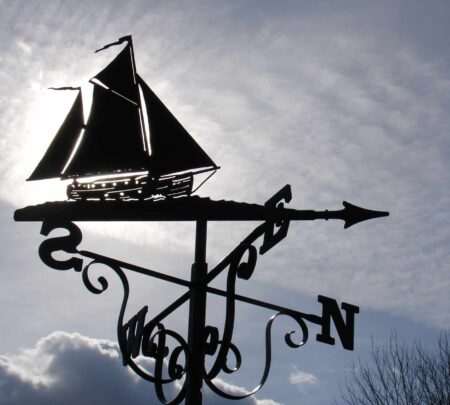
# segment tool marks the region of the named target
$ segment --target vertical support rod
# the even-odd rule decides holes
[[[190,363],[187,375],[187,391],[185,405],[202,405],[202,391],[204,360],[204,332],[206,312],[206,286],[204,283],[207,273],[206,252],[207,228],[207,220],[196,220],[195,260],[191,270],[191,280],[188,333],[188,343],[190,351]]]

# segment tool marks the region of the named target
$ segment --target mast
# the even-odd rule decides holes
[[[141,125],[142,136],[144,149],[150,155],[150,149],[144,123],[144,116],[142,107],[142,103],[140,95],[139,87],[137,81],[137,71],[134,50],[133,43],[131,34],[126,38],[128,38],[128,42],[130,47],[131,59],[132,63],[133,75],[136,91],[136,99],[138,107],[140,123]]]
[[[64,173],[64,178],[99,175],[147,170],[148,162],[148,154],[145,147],[143,132],[143,127],[139,105],[139,91],[137,83],[130,38],[129,36],[120,39],[114,43],[106,45],[103,49],[125,42],[128,44],[120,52],[107,66],[89,81],[94,85],[91,110],[86,126],[84,134],[75,152]]]

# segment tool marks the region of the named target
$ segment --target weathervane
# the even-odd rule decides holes
[[[93,280],[92,269],[97,263],[106,266],[121,280],[123,295],[117,326],[117,335],[123,363],[144,379],[154,383],[156,394],[162,403],[175,405],[183,401],[188,405],[201,405],[203,383],[220,396],[230,399],[241,399],[257,393],[267,379],[271,364],[271,331],[274,320],[282,315],[292,318],[298,326],[298,331],[286,333],[285,342],[290,348],[300,348],[308,339],[308,322],[320,326],[316,341],[332,345],[336,342],[331,333],[331,324],[335,326],[341,345],[348,350],[354,349],[354,320],[359,308],[348,303],[338,304],[334,299],[319,295],[318,300],[322,307],[321,315],[310,314],[237,294],[236,279],[249,280],[255,270],[259,255],[265,254],[286,237],[291,220],[341,219],[345,228],[368,219],[387,216],[388,212],[372,211],[344,202],[344,208],[336,211],[295,210],[284,207],[292,198],[290,185],[286,185],[262,205],[214,200],[192,195],[219,168],[176,119],[137,73],[131,36],[127,36],[100,49],[122,44],[126,45],[112,62],[90,81],[93,85],[92,108],[85,124],[83,114],[81,88],[63,87],[56,90],[76,90],[78,94],[66,118],[46,152],[28,180],[57,178],[73,180],[67,189],[68,200],[26,207],[15,212],[15,221],[42,221],[41,235],[48,236],[54,229],[63,228],[69,233],[65,236],[49,237],[39,246],[39,256],[46,265],[54,269],[80,272],[85,286],[92,293],[101,295],[108,287],[108,282],[103,275]],[[87,251],[77,249],[82,239],[82,232],[74,221],[196,221],[195,255],[190,280],[186,280]],[[258,386],[242,395],[230,394],[218,387],[214,380],[222,372],[230,374],[239,370],[242,358],[239,348],[233,342],[236,301],[275,311],[265,327],[265,362]],[[186,287],[187,291],[158,314],[150,314],[149,306],[145,306],[129,318],[126,314],[130,291],[127,275],[131,271]],[[209,271],[206,259],[207,221],[263,221],[218,264]],[[222,331],[215,325],[206,324],[206,306],[208,293],[226,298],[226,314]],[[164,319],[186,302],[190,302],[187,338],[163,325]],[[226,290],[211,287],[210,283],[221,273],[226,273]],[[180,388],[173,398],[167,398],[164,387],[177,381]],[[146,369],[135,359],[140,356],[153,358],[153,371]],[[195,175],[209,172],[209,176],[193,190]],[[52,255],[60,250],[72,255],[66,260],[55,259]]]

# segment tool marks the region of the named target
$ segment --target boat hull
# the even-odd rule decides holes
[[[189,196],[192,192],[193,182],[193,174],[183,174],[163,177],[155,179],[147,175],[136,175],[124,177],[115,177],[99,179],[91,182],[83,182],[76,180],[67,187],[67,195],[69,199],[76,200],[155,200],[169,198],[176,198],[185,196]]]

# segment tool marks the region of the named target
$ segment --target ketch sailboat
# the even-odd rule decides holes
[[[196,174],[211,172],[205,181],[209,179],[219,168],[184,128],[137,73],[131,36],[127,36],[103,47],[99,51],[115,45],[127,43],[112,62],[89,81],[93,84],[93,96],[91,109],[88,119],[84,121],[81,88],[59,88],[78,90],[78,94],[67,116],[41,160],[28,180],[37,180],[55,178],[74,180],[67,188],[67,198],[75,200],[119,200],[175,198],[192,195],[193,190],[193,179]]]

